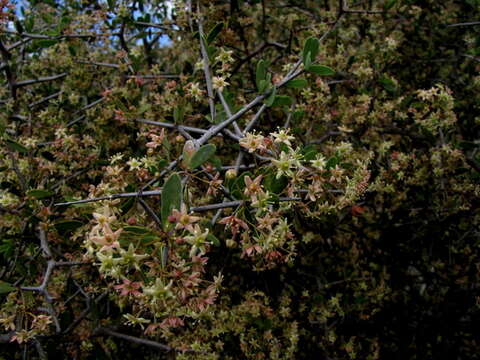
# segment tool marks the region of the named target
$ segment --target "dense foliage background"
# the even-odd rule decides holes
[[[480,101],[480,1],[476,0],[327,0],[321,1],[267,0],[135,1],[113,0],[14,1],[0,0],[0,144],[0,358],[133,359],[477,359],[480,347],[474,324],[480,322],[480,200]]]

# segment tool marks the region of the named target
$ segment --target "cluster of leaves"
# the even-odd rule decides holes
[[[56,356],[79,359],[128,357],[195,359],[286,359],[475,358],[480,346],[472,325],[480,319],[480,203],[479,104],[476,95],[480,89],[480,1],[435,0],[335,1],[184,0],[30,1],[14,6],[14,1],[0,1],[0,77],[5,85],[0,90],[0,356],[41,358]]]

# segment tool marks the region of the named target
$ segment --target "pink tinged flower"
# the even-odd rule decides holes
[[[106,222],[103,227],[104,236],[94,236],[90,238],[92,242],[98,245],[102,245],[101,251],[112,249],[118,248],[119,250],[120,246],[119,241],[118,241],[123,229],[119,229],[113,232],[110,227]]]
[[[142,77],[137,77],[139,76],[135,77],[135,82],[137,86],[141,86],[144,85],[145,81]]]
[[[256,251],[258,254],[262,252],[262,247],[258,245],[253,245],[253,246],[246,248],[244,251],[245,254],[250,257],[254,255]]]
[[[238,218],[233,215],[224,218],[219,221],[219,225],[220,224],[226,225],[227,228],[230,228],[234,238],[235,238],[237,234],[239,231],[240,227],[244,229],[244,230],[248,230],[249,229],[247,224],[242,220]]]
[[[271,231],[272,229],[272,225],[278,221],[278,218],[275,217],[269,214],[267,214],[267,215],[261,218],[257,218],[258,224],[258,228],[261,229],[267,229]]]
[[[184,321],[181,318],[174,316],[164,319],[162,322],[159,326],[164,329],[167,328],[173,328],[180,327],[184,325]]]
[[[250,152],[248,153],[252,153],[258,150],[258,151],[263,152],[266,150],[267,146],[269,146],[270,143],[269,139],[267,142],[266,138],[261,135],[254,134],[250,133],[247,133],[245,137],[241,138],[239,141],[240,146],[244,147],[245,148]]]
[[[160,323],[153,323],[148,325],[144,332],[145,335],[153,335],[158,328],[162,326],[161,325]]]
[[[127,279],[123,279],[123,284],[115,285],[114,287],[115,289],[120,291],[120,295],[123,296],[127,296],[132,295],[137,297],[142,295],[142,294],[139,290],[142,286],[142,282],[133,282]]]
[[[114,119],[117,120],[123,121],[127,119],[126,118],[124,112],[120,110],[114,110],[115,115]]]
[[[212,195],[216,195],[217,192],[223,182],[223,181],[219,179],[220,175],[218,172],[217,172],[215,176],[209,183],[209,187],[207,191],[207,196]]]
[[[160,135],[152,134],[149,136],[151,139],[151,141],[146,144],[146,147],[154,149],[162,145],[165,135],[165,129],[162,129]]]
[[[112,90],[110,89],[105,89],[105,90],[101,92],[101,96],[104,97],[108,97],[112,92]]]
[[[278,251],[276,250],[272,250],[266,254],[266,258],[269,260],[273,260],[280,259],[282,258],[282,254]]]
[[[24,329],[23,330],[17,331],[15,335],[11,337],[10,342],[15,342],[15,341],[19,344],[21,344],[25,342],[28,342],[32,336],[30,332]]]
[[[253,202],[257,200],[257,195],[263,193],[263,189],[262,188],[261,183],[263,176],[259,174],[253,181],[249,176],[245,176],[244,180],[246,187],[244,191],[244,194],[251,197]]]
[[[188,216],[186,207],[183,203],[180,211],[174,209],[171,216],[169,216],[168,220],[173,223],[176,223],[175,229],[179,230],[181,229],[185,229],[194,234],[194,229],[193,224],[199,221],[202,218],[198,217],[189,215]]]

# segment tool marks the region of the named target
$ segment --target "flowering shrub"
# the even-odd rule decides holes
[[[371,2],[333,1],[123,1],[31,1],[15,5],[13,1],[0,1],[0,68],[4,85],[0,90],[0,343],[0,357],[65,358],[286,359],[336,359],[475,358],[479,345],[472,326],[479,317],[479,169],[479,107],[476,95],[480,87],[478,29],[479,1],[388,0]]]

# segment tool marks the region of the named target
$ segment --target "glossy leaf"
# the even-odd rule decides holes
[[[273,88],[272,92],[271,93],[267,98],[265,102],[265,104],[269,107],[271,107],[273,104],[275,100],[276,96],[276,88]]]
[[[0,281],[0,294],[5,294],[16,290],[16,288],[10,284],[2,281],[1,283]]]
[[[284,86],[291,88],[295,88],[300,89],[305,87],[308,86],[308,81],[304,79],[295,79],[290,81]]]
[[[22,153],[27,153],[28,151],[28,149],[22,145],[12,140],[8,139],[6,139],[5,142],[8,148],[9,148],[14,151],[16,151]]]
[[[166,181],[162,189],[161,204],[161,218],[165,229],[168,225],[168,218],[171,214],[172,210],[175,209],[180,210],[182,199],[182,186],[180,177],[177,173],[173,173]]]
[[[49,197],[53,195],[53,194],[51,191],[39,189],[34,189],[36,190],[31,190],[27,192],[27,195],[31,197],[33,197],[37,199],[41,199]]]
[[[320,65],[311,65],[307,70],[307,71],[320,76],[330,76],[335,75],[335,71],[329,67],[328,66]]]
[[[310,59],[311,61],[315,61],[316,56],[317,57],[319,49],[319,42],[318,38],[310,37],[305,42],[303,50],[302,57],[304,64],[306,63],[308,54],[310,54]]]
[[[257,64],[256,71],[256,84],[259,89],[262,87],[261,82],[262,80],[266,80],[267,72],[267,68],[266,63],[264,60],[260,60]]]
[[[123,228],[124,232],[128,232],[141,235],[144,234],[146,234],[150,232],[150,229],[144,227],[138,226],[126,226]]]
[[[280,106],[288,106],[292,105],[293,101],[291,97],[287,96],[276,96],[271,106],[273,107]]]
[[[384,6],[384,10],[387,11],[391,9],[397,2],[397,0],[389,0],[385,2]]]
[[[192,157],[189,164],[189,168],[193,170],[194,169],[200,166],[210,159],[215,153],[216,151],[216,146],[212,144],[206,144],[198,149],[198,150]]]
[[[218,23],[218,24],[214,26],[210,32],[208,34],[206,39],[208,44],[212,43],[220,33],[222,30],[224,26],[224,24],[222,23]]]
[[[62,221],[55,224],[55,227],[59,233],[65,233],[72,232],[78,228],[83,225],[83,223],[79,221],[75,220],[65,220],[67,221]]]

